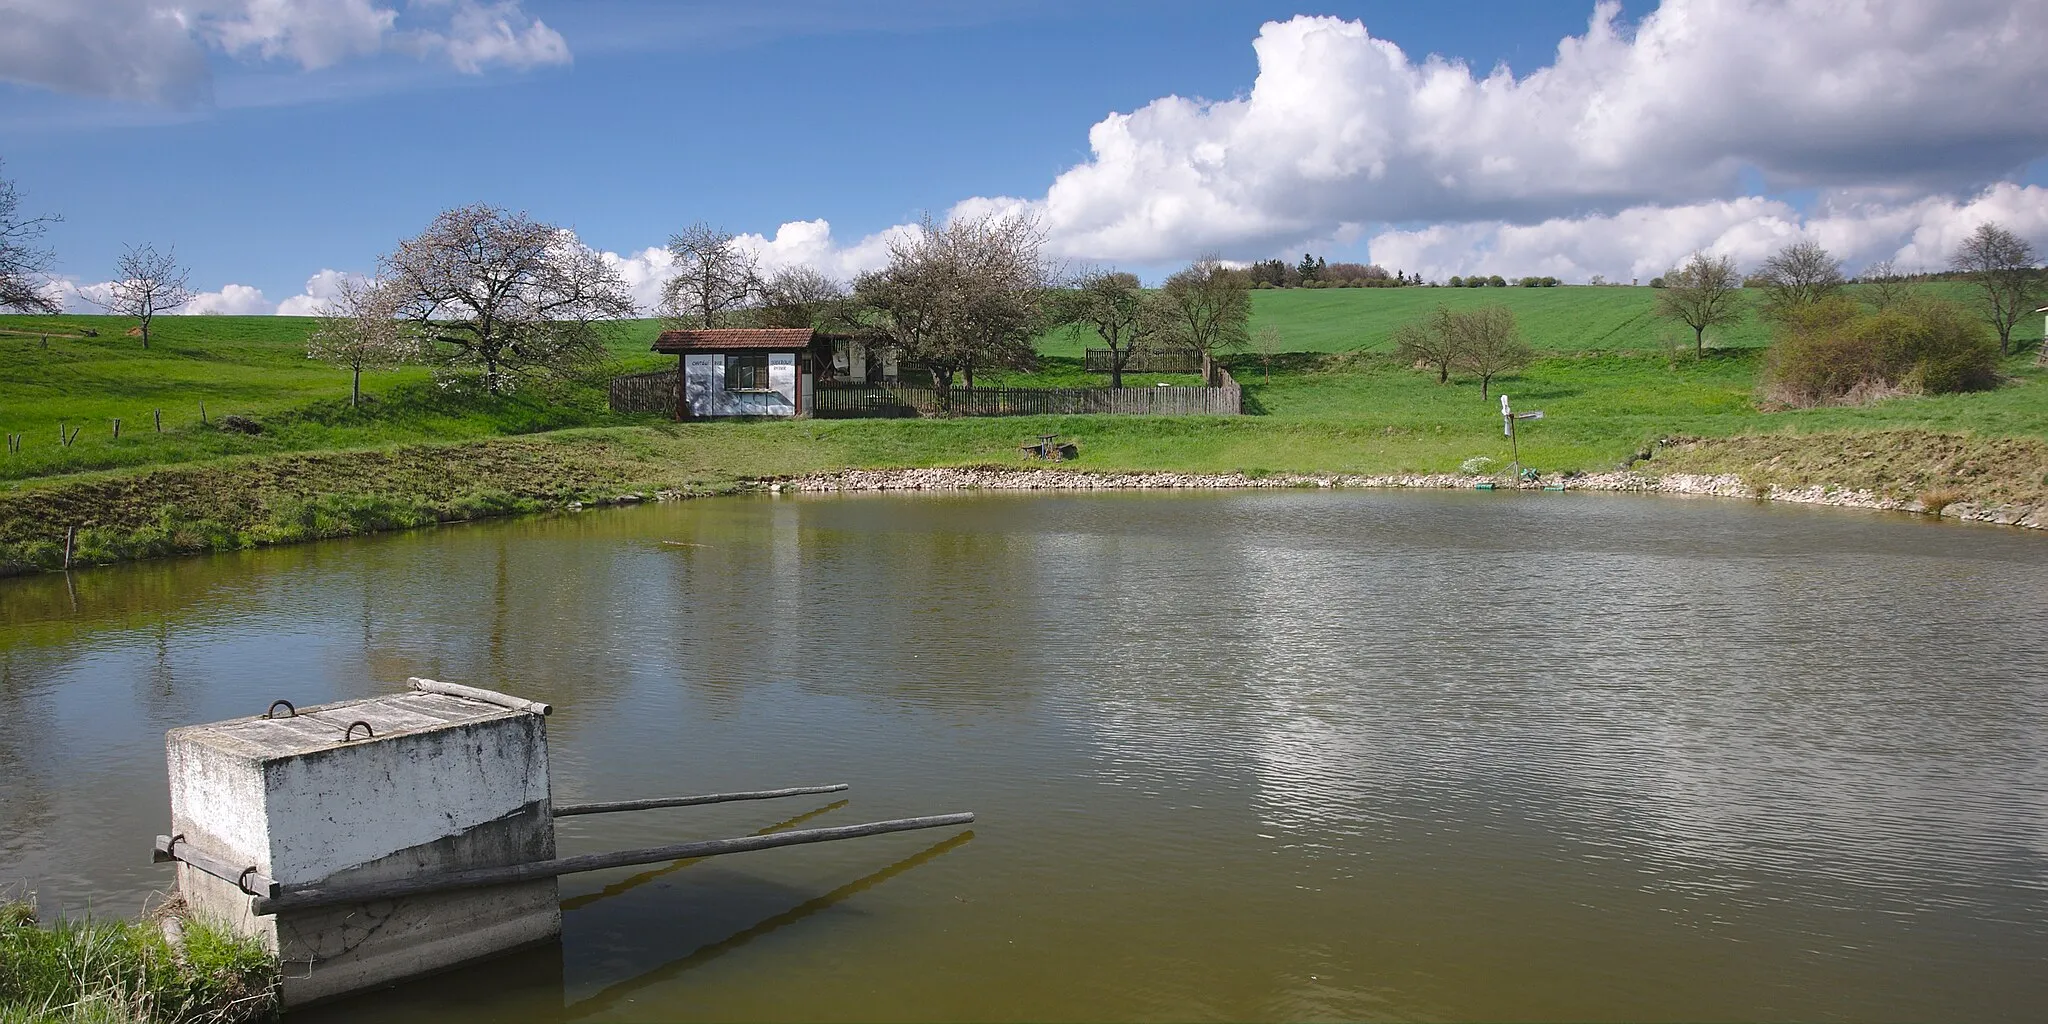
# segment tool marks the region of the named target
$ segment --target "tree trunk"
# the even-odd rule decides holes
[[[146,350],[149,346],[149,322],[147,318],[140,320],[141,335],[140,333],[141,347]]]
[[[1130,354],[1128,349],[1120,350],[1112,346],[1111,350],[1112,358],[1111,384],[1112,388],[1122,388],[1121,376]]]
[[[362,371],[360,367],[353,368],[351,402],[351,408],[355,408],[359,406],[360,393],[360,377]]]
[[[1703,327],[1696,327],[1696,346],[1695,351],[1696,359],[1703,358]]]

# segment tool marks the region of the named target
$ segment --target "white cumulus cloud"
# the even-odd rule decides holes
[[[1618,281],[1656,277],[1697,249],[1730,256],[1743,268],[1752,268],[1780,247],[1803,238],[1821,243],[1854,271],[1889,258],[1903,271],[1941,270],[1959,243],[1980,225],[1993,220],[2048,249],[2048,188],[2002,183],[1962,200],[1935,195],[1908,201],[1887,201],[1846,193],[1825,197],[1808,215],[1779,200],[1751,197],[1669,206],[1637,206],[1611,214],[1548,219],[1527,225],[1496,221],[1444,224],[1409,230],[1387,230],[1367,242],[1373,259],[1389,268],[1418,272],[1431,281],[1478,272],[1514,277],[1537,275],[1582,282],[1596,273]]]
[[[280,316],[321,316],[325,305],[338,296],[344,283],[365,280],[367,275],[331,269],[323,269],[309,277],[301,293],[287,298],[280,303],[275,311]]]
[[[229,283],[217,291],[198,293],[175,313],[191,315],[213,314],[224,315],[261,315],[275,312],[274,305],[266,301],[260,289],[245,285]]]
[[[236,58],[289,63],[310,71],[387,52],[445,61],[457,71],[475,75],[495,67],[525,68],[570,62],[569,44],[558,32],[524,11],[519,0],[278,0],[0,0],[0,79],[80,95],[190,107],[212,101],[213,81],[207,55],[216,51]]]
[[[1358,22],[1311,16],[1266,24],[1254,44],[1260,71],[1246,95],[1215,102],[1171,96],[1102,120],[1088,133],[1092,158],[1060,175],[1035,204],[1062,253],[1088,259],[1175,260],[1205,249],[1260,255],[1386,222],[1534,224],[1554,218],[1696,204],[1740,196],[1746,172],[1774,186],[1905,190],[1918,195],[1981,188],[2048,152],[2048,105],[2018,100],[2047,91],[2048,4],[1984,0],[1668,0],[1631,28],[1613,2],[1598,5],[1584,34],[1562,40],[1550,65],[1519,75],[1503,65],[1483,74],[1435,56],[1414,59]]]

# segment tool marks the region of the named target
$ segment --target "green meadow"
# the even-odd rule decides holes
[[[668,423],[655,416],[614,416],[604,407],[607,376],[673,365],[648,351],[658,323],[626,324],[611,344],[612,365],[584,380],[495,400],[444,390],[423,367],[366,374],[364,406],[348,406],[348,374],[304,358],[309,319],[164,317],[147,352],[109,317],[0,317],[0,431],[21,436],[21,451],[0,456],[0,546],[33,544],[40,565],[67,524],[93,528],[104,560],[172,550],[273,542],[541,508],[659,486],[713,491],[745,479],[855,467],[1019,464],[1018,442],[1054,431],[1081,443],[1081,469],[1270,473],[1449,473],[1477,456],[1507,462],[1496,402],[1468,380],[1445,385],[1390,358],[1387,334],[1437,305],[1509,304],[1540,359],[1494,384],[1521,408],[1546,412],[1519,437],[1523,464],[1544,470],[1610,470],[1667,437],[1777,438],[1757,460],[1912,495],[1954,477],[2017,501],[2048,492],[2048,396],[2032,356],[2041,321],[2021,325],[2022,353],[2005,361],[2006,386],[1977,394],[1896,398],[1865,406],[1764,412],[1755,400],[1769,335],[1753,318],[1713,337],[1704,358],[1692,357],[1689,338],[1656,317],[1650,288],[1566,287],[1543,289],[1333,289],[1254,292],[1254,328],[1277,327],[1290,351],[1267,368],[1250,354],[1226,360],[1244,389],[1246,417],[1053,417],[935,420]],[[984,374],[984,385],[1080,386],[1107,382],[1079,367],[1087,338],[1062,331],[1041,339],[1043,365],[1035,374]],[[260,423],[256,436],[219,429],[227,413]],[[1849,457],[1800,461],[1800,451],[1835,451],[1850,436]],[[1130,384],[1191,383],[1184,375],[1131,375]],[[1694,457],[1694,470],[1763,471]],[[1889,467],[1862,477],[1850,462],[1868,457]],[[1984,456],[1981,446],[2011,440],[2022,447]],[[59,426],[80,431],[70,447],[59,444]],[[154,547],[130,542],[153,529]],[[204,529],[177,531],[192,516]]]

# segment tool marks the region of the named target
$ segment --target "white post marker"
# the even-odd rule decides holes
[[[1513,455],[1513,469],[1515,485],[1518,489],[1522,481],[1521,468],[1519,464],[1518,432],[1515,425],[1517,420],[1539,420],[1545,417],[1541,409],[1516,413],[1511,408],[1509,398],[1504,392],[1500,397],[1504,434],[1510,438]]]

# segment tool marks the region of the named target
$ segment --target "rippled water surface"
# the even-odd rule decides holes
[[[170,879],[146,854],[168,817],[161,734],[172,726],[258,713],[276,696],[307,703],[388,692],[416,673],[548,699],[557,802],[845,781],[845,796],[562,820],[564,853],[971,808],[973,831],[914,833],[567,878],[561,944],[304,1015],[308,1019],[448,1020],[1285,1018],[2034,1019],[2048,1003],[2048,544],[2026,533],[1855,513],[1647,497],[1283,493],[724,498],[0,582],[0,884],[27,884],[50,906],[128,914]]]

